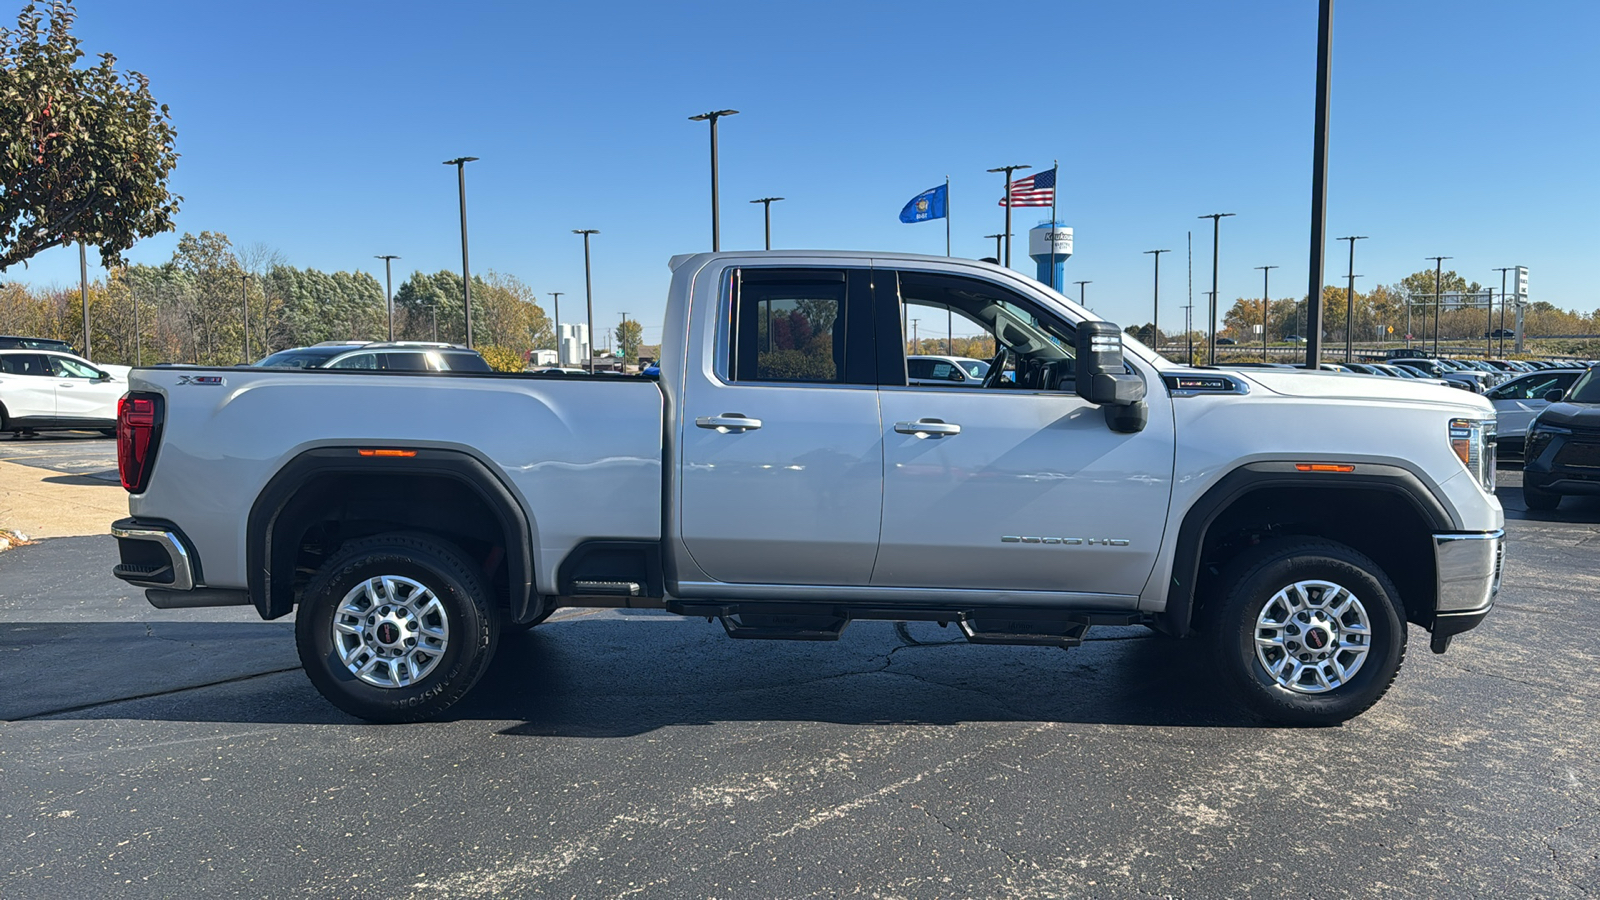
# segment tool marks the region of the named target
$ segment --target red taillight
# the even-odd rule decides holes
[[[161,418],[160,398],[155,395],[131,393],[118,400],[117,439],[118,470],[123,487],[132,494],[142,492],[147,484],[155,453],[155,433]]]

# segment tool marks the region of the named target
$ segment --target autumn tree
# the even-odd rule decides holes
[[[84,53],[71,29],[76,13],[70,0],[54,0],[46,17],[35,2],[23,6],[16,29],[0,29],[0,232],[0,272],[48,249],[81,241],[98,249],[102,265],[110,268],[121,263],[121,254],[141,238],[170,230],[181,198],[168,192],[168,180],[177,160],[169,112],[150,95],[147,77],[135,71],[117,72],[114,55],[102,54],[97,65],[78,67]]]
[[[615,330],[615,334],[618,346],[622,352],[624,362],[630,365],[636,363],[638,359],[639,348],[642,343],[642,326],[637,320],[624,319]]]

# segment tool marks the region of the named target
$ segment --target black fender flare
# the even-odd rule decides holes
[[[297,547],[307,525],[297,518],[318,501],[299,492],[312,478],[329,474],[391,474],[443,477],[456,481],[475,493],[496,514],[502,535],[510,579],[511,618],[520,622],[540,615],[541,598],[536,594],[531,523],[515,495],[489,467],[468,453],[453,450],[416,448],[412,457],[363,456],[353,447],[317,447],[295,456],[276,473],[255,500],[247,520],[246,560],[248,594],[263,619],[275,619],[291,612],[294,604],[294,555],[273,553],[275,540]]]
[[[1220,515],[1249,493],[1276,488],[1307,488],[1332,490],[1373,489],[1402,496],[1436,531],[1447,532],[1459,529],[1446,506],[1414,472],[1397,465],[1353,462],[1354,472],[1303,472],[1290,461],[1257,461],[1233,469],[1197,499],[1185,513],[1178,534],[1162,618],[1171,634],[1184,635],[1190,630],[1195,604],[1195,593],[1201,562],[1200,554],[1210,528]]]

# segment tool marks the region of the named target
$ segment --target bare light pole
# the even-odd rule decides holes
[[[995,259],[997,263],[1001,261],[1002,257],[1002,242],[1008,236],[1003,234],[985,235],[986,240],[991,238],[996,241],[996,248]]]
[[[1324,274],[1328,124],[1330,110],[1331,64],[1331,35],[1334,0],[1319,0],[1318,49],[1312,183],[1311,220],[1308,277],[1309,282],[1306,339],[1306,362],[1308,368],[1315,369],[1320,366],[1323,314],[1321,297]]]
[[[1345,236],[1337,239],[1349,241],[1349,266],[1348,270],[1346,339],[1345,362],[1353,362],[1353,295],[1354,279],[1358,276],[1353,273],[1353,254],[1355,241],[1368,238],[1365,236]]]
[[[720,251],[719,215],[718,136],[717,122],[720,117],[738,114],[738,110],[724,109],[709,112],[689,117],[690,121],[710,121],[711,202],[712,206],[712,226],[713,252]]]
[[[1436,262],[1436,280],[1433,351],[1433,355],[1436,359],[1439,354],[1439,340],[1440,314],[1442,306],[1442,261],[1453,257],[1443,256],[1428,257]]]
[[[1506,273],[1515,267],[1501,267],[1496,269],[1502,274],[1502,285],[1500,293],[1501,297],[1500,332],[1500,356],[1503,358],[1505,354],[1504,343],[1505,317],[1506,307],[1508,300],[1506,292]]]
[[[1005,185],[1005,210],[1003,235],[1005,235],[1003,265],[1009,269],[1011,262],[1012,210],[1011,175],[1016,170],[1033,168],[1029,165],[1023,165],[1017,164],[988,169],[989,173],[1004,173]]]
[[[1262,335],[1263,362],[1268,362],[1268,315],[1270,307],[1269,276],[1272,269],[1278,268],[1278,266],[1271,265],[1254,267],[1263,272],[1263,312]]]
[[[1153,309],[1151,337],[1151,349],[1155,348],[1159,340],[1159,260],[1160,254],[1172,251],[1165,249],[1144,251],[1144,253],[1153,255],[1154,263],[1153,294]]]
[[[464,167],[466,163],[479,160],[475,157],[461,157],[443,162],[443,164],[456,166],[458,170],[458,187],[460,210],[463,268],[463,291],[465,315],[465,329],[466,347],[473,348],[473,335],[470,296],[470,274],[468,248],[467,217],[465,194]]]
[[[1486,359],[1493,356],[1494,291],[1491,286],[1488,290],[1489,296],[1487,307],[1486,344]]]
[[[772,202],[781,201],[786,198],[780,197],[765,197],[749,201],[751,203],[760,203],[764,205],[765,232],[765,250],[771,250],[771,226],[770,207]]]
[[[584,246],[586,296],[587,304],[587,333],[590,346],[588,352],[587,369],[590,374],[594,374],[594,344],[592,288],[590,257],[590,236],[600,232],[596,229],[574,229],[572,233],[582,235]]]
[[[91,344],[86,252],[86,247],[83,241],[79,241],[80,259],[80,283],[83,318],[84,358],[88,360],[91,356]]]
[[[559,307],[559,297],[563,292],[548,292],[553,299],[553,331],[556,343],[557,357],[557,367],[565,365],[564,355],[562,349],[560,330]]]
[[[1085,287],[1088,283],[1093,283],[1089,280],[1082,280],[1073,282],[1080,287],[1080,305],[1086,309],[1087,309],[1085,297],[1086,290]]]
[[[1218,247],[1220,232],[1220,218],[1234,216],[1234,213],[1218,213],[1198,216],[1197,218],[1212,218],[1214,226],[1213,247],[1213,269],[1212,288],[1209,305],[1210,323],[1208,341],[1209,348],[1208,355],[1208,364],[1215,365],[1216,359],[1216,332],[1219,248]]]
[[[124,277],[128,290],[133,312],[136,351],[135,356],[135,367],[142,365],[142,332],[140,327],[138,303],[134,288],[130,267],[124,267]]]
[[[388,319],[388,341],[394,341],[394,325],[392,291],[392,280],[391,261],[400,257],[396,255],[375,255],[375,257],[385,261],[386,281],[386,303]]]
[[[241,275],[241,299],[243,314],[244,335],[243,339],[244,361],[245,366],[250,364],[250,345],[247,284],[252,276],[247,273]]]

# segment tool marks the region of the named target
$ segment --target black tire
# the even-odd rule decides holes
[[[453,545],[425,534],[397,533],[364,538],[345,545],[316,575],[307,588],[296,618],[297,649],[308,678],[324,697],[347,713],[374,722],[389,723],[422,721],[435,718],[466,695],[488,667],[497,644],[499,619],[475,566]],[[449,638],[429,671],[410,685],[379,686],[363,680],[344,663],[335,645],[334,615],[347,594],[378,575],[398,576],[419,582],[437,597],[449,627]]]
[[[1524,484],[1523,491],[1524,502],[1528,509],[1538,511],[1548,511],[1557,509],[1563,495]]]
[[[1343,544],[1317,538],[1292,538],[1266,542],[1238,557],[1226,567],[1221,579],[1222,592],[1202,612],[1202,627],[1206,631],[1213,662],[1244,705],[1277,724],[1299,726],[1334,726],[1360,714],[1377,702],[1394,682],[1404,658],[1407,634],[1405,616],[1392,581],[1371,559]],[[1280,590],[1304,581],[1329,581],[1351,592],[1366,610],[1371,634],[1360,666],[1341,684],[1320,693],[1306,693],[1280,684],[1258,657],[1256,648],[1257,620]],[[1309,628],[1301,639],[1309,642]],[[1326,595],[1312,590],[1313,598]],[[1315,653],[1308,653],[1317,666]]]
[[[118,433],[116,428],[103,428],[98,430],[103,436],[111,438],[116,438]]]

